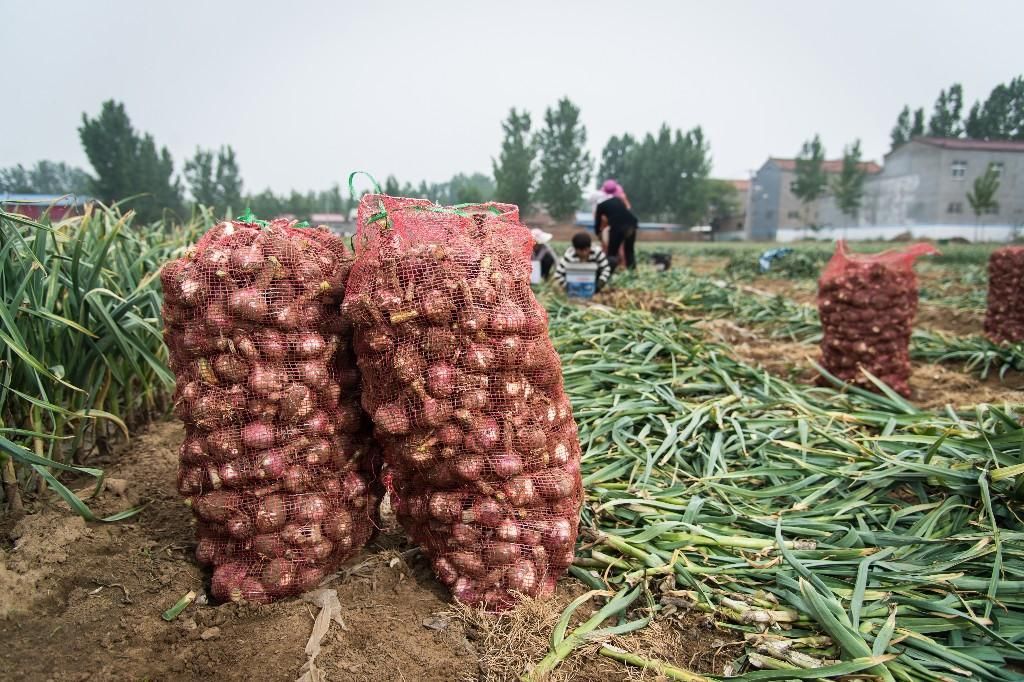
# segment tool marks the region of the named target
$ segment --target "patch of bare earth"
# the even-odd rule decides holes
[[[134,437],[105,468],[116,484],[89,502],[95,512],[105,515],[142,503],[143,510],[129,521],[112,524],[87,524],[56,501],[42,500],[34,512],[15,523],[0,519],[0,529],[7,532],[0,553],[0,680],[226,680],[265,681],[296,680],[307,658],[304,651],[318,608],[298,598],[263,606],[204,604],[210,575],[194,562],[193,518],[175,491],[177,449],[183,435],[179,424],[163,422]],[[584,588],[572,578],[564,578],[552,601],[527,604],[504,616],[455,617],[447,591],[432,577],[428,562],[391,527],[325,584],[338,592],[344,626],[332,622],[315,663],[327,680],[436,681],[507,678],[492,671],[532,665],[546,653],[550,621]],[[652,648],[638,635],[614,640],[617,646],[663,657],[674,664],[709,673],[716,659],[705,655],[709,642],[726,639],[711,625],[675,621],[659,624],[649,636],[665,636],[666,646]],[[620,680],[637,672],[587,650],[569,657],[559,679]],[[493,668],[513,646],[496,636],[487,639],[488,622],[519,622],[515,635],[536,643],[515,661]],[[171,622],[163,621],[161,614],[191,590],[200,597]]]
[[[552,681],[586,680],[596,682],[617,682],[621,680],[663,680],[653,669],[624,665],[599,653],[602,645],[607,644],[651,662],[666,662],[681,669],[720,675],[741,652],[743,640],[731,631],[719,629],[709,617],[695,611],[673,613],[670,617],[657,620],[644,629],[623,636],[587,642],[546,678]],[[555,599],[546,601],[524,600],[517,608],[501,614],[491,614],[456,605],[449,613],[476,644],[480,659],[479,675],[462,678],[462,682],[473,680],[497,681],[516,679],[525,671],[531,671],[548,652],[550,634],[566,604],[587,591],[579,582],[562,581]],[[567,633],[594,614],[593,602],[587,602],[575,612],[569,624]],[[638,618],[646,614],[640,609],[629,617]]]
[[[981,403],[996,404],[1024,404],[1024,373],[1010,372],[1001,380],[996,376],[989,376],[984,380],[953,365],[944,365],[919,362],[913,362],[910,382],[912,403],[924,409],[935,409],[950,405],[960,408],[969,408]],[[716,340],[727,345],[736,358],[766,370],[776,376],[801,383],[811,384],[817,381],[818,374],[808,359],[820,362],[820,352],[817,346],[761,336],[757,331],[737,326],[728,320],[718,319],[698,323]]]
[[[959,309],[951,306],[920,302],[915,320],[915,327],[954,336],[979,336],[984,334],[984,313],[980,311]]]
[[[817,284],[815,280],[792,280],[774,277],[761,276],[753,279],[746,286],[759,292],[786,297],[800,304],[816,307],[817,303]]]
[[[634,310],[641,310],[654,313],[684,313],[684,309],[673,302],[660,292],[637,289],[618,289],[612,288],[594,295],[593,303],[618,308],[626,308]]]
[[[997,404],[1024,404],[1024,374],[1017,372],[1009,372],[1002,380],[994,374],[983,380],[972,374],[962,371],[955,365],[944,365],[913,362],[910,382],[913,403],[921,407],[929,409],[941,408],[948,404],[957,407],[972,407],[980,403]]]
[[[740,326],[727,319],[706,319],[696,325],[705,330],[711,339],[728,346],[731,353],[739,360],[766,370],[774,376],[804,383],[813,383],[818,375],[817,371],[808,363],[808,358],[819,361],[820,353],[817,346],[763,336],[756,330]]]
[[[692,270],[695,274],[702,275],[721,275],[728,264],[730,259],[726,257],[694,256],[689,256],[684,253],[673,255],[673,260],[672,267],[684,267]]]

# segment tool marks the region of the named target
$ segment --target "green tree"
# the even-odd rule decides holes
[[[914,113],[914,117],[910,132],[910,139],[923,136],[925,132],[925,116],[923,108],[918,108]]]
[[[97,197],[106,202],[113,202],[119,198],[131,195],[137,189],[133,177],[135,172],[139,141],[122,103],[109,100],[103,103],[100,115],[91,120],[83,113],[79,134],[85,152],[95,172],[92,189]]]
[[[711,226],[713,234],[721,229],[722,225],[738,215],[742,209],[740,193],[730,181],[717,179],[709,179],[706,184],[707,210],[706,223]]]
[[[459,187],[460,193],[455,201],[456,204],[469,203],[481,203],[485,201],[484,196],[477,186],[470,184]]]
[[[219,203],[219,194],[214,171],[214,161],[212,151],[197,148],[193,157],[184,164],[184,175],[194,202],[199,205],[216,208]]]
[[[982,104],[976,100],[964,121],[964,128],[965,136],[970,139],[991,139],[987,123],[982,114]]]
[[[195,204],[211,207],[219,215],[226,215],[230,213],[238,213],[242,207],[242,182],[234,150],[229,146],[219,148],[215,158],[212,150],[197,149],[194,157],[185,163],[184,174]]]
[[[982,215],[998,211],[999,204],[995,197],[1000,185],[999,173],[994,166],[990,164],[985,173],[974,180],[972,191],[967,193],[967,200],[975,214],[977,221],[981,220]]]
[[[444,204],[454,203],[451,199],[450,182],[436,183],[427,183],[425,180],[420,182],[412,196],[425,199],[435,203]]]
[[[158,150],[152,135],[140,135],[134,130],[122,103],[109,100],[103,103],[100,114],[93,120],[83,113],[79,134],[83,147],[95,173],[92,183],[92,193],[107,203],[134,196],[131,204],[143,221],[157,219],[164,210],[179,211],[181,207],[181,183],[175,178],[173,161],[166,147]]]
[[[496,189],[495,182],[487,175],[480,173],[474,173],[468,176],[460,173],[452,177],[448,183],[448,203],[456,204],[465,203],[479,203],[494,200]]]
[[[831,187],[837,205],[841,212],[855,221],[863,199],[865,177],[866,173],[861,162],[861,152],[860,139],[844,149],[841,172],[832,179]]]
[[[317,197],[315,192],[311,190],[303,193],[293,189],[284,204],[284,213],[292,214],[299,220],[304,220],[308,221],[313,213],[317,212]]]
[[[616,179],[627,191],[635,213],[645,219],[661,221],[674,220],[673,196],[677,190],[677,180],[681,178],[682,169],[674,167],[679,159],[673,149],[672,129],[663,123],[656,135],[648,133],[638,142],[630,147],[624,155]]]
[[[1010,140],[1024,140],[1024,76],[1019,76],[1011,80],[1009,84],[999,84],[992,91],[984,103],[976,102],[972,107],[965,122],[966,136],[975,139]]]
[[[91,178],[82,170],[64,163],[41,160],[28,170],[20,164],[0,170],[0,191],[19,193],[30,193],[62,195],[67,194],[85,195],[91,191]]]
[[[548,108],[545,113],[545,127],[538,132],[538,144],[540,155],[540,178],[536,195],[554,218],[561,220],[569,219],[580,204],[583,187],[589,180],[594,164],[586,148],[586,130],[579,118],[580,110],[567,98],[562,98],[555,108]]]
[[[46,160],[42,160],[37,162],[30,172],[30,178],[36,192],[46,194],[73,194],[82,195],[89,193],[91,180],[87,173],[79,168],[71,166],[63,162],[54,162]]]
[[[535,161],[537,148],[530,136],[531,120],[529,113],[525,111],[519,112],[512,108],[507,119],[501,123],[504,136],[498,160],[492,159],[492,166],[494,177],[494,197],[499,201],[518,205],[524,214],[529,209],[536,173]]]
[[[248,196],[245,201],[246,206],[252,210],[253,214],[260,218],[269,219],[277,216],[285,212],[284,207],[284,202],[278,197],[268,188],[259,194]]]
[[[37,193],[29,172],[21,163],[8,168],[0,169],[0,191],[15,193]]]
[[[397,179],[394,175],[389,175],[386,179],[383,188],[384,194],[391,196],[401,196],[401,187]]]
[[[342,195],[340,186],[336,183],[327,190],[324,190],[317,193],[316,205],[319,212],[332,213],[344,213],[347,207],[344,199]]]
[[[890,133],[891,143],[891,149],[895,149],[917,137],[925,136],[925,114],[923,108],[918,108],[912,112],[908,106],[904,106],[899,115],[895,124]],[[939,98],[948,104],[949,98],[944,92]]]
[[[428,185],[425,180],[422,180],[416,190],[415,196],[420,198],[430,199],[430,189]]]
[[[165,210],[180,212],[182,205],[182,193],[180,181],[174,175],[174,166],[172,157],[165,146],[158,151],[154,138],[148,133],[141,138],[138,147],[138,152],[135,162],[136,166],[137,198],[133,200],[132,205],[144,221],[157,220]]]
[[[673,162],[668,171],[677,186],[669,197],[673,215],[676,221],[686,225],[694,225],[705,216],[708,204],[708,176],[711,168],[708,144],[704,138],[702,129],[698,126],[687,132],[675,131],[673,142]]]
[[[243,199],[243,183],[235,152],[231,146],[227,145],[220,148],[218,152],[216,176],[216,180],[219,191],[219,198],[225,211],[237,213],[242,207]]]
[[[621,138],[613,135],[608,141],[602,151],[600,167],[597,180],[599,184],[606,179],[614,179],[622,181],[626,174],[626,161],[629,153],[638,142],[627,132]]]
[[[825,150],[817,133],[812,140],[803,143],[801,151],[796,160],[795,179],[791,185],[791,191],[803,203],[805,224],[815,230],[816,226],[816,216],[811,215],[811,206],[827,191],[828,179],[823,166],[825,155]]]
[[[928,134],[933,137],[950,138],[959,137],[963,132],[961,121],[963,92],[961,84],[957,83],[950,86],[949,91],[941,90],[934,106],[933,113],[928,125]]]
[[[899,115],[897,121],[890,134],[891,140],[891,148],[894,149],[911,140],[911,113],[908,106],[904,106]]]
[[[639,143],[625,135],[618,140],[621,147],[623,139],[627,139],[627,148],[620,163],[616,178],[626,188],[635,213],[640,217],[651,220],[675,221],[688,225],[694,225],[706,219],[709,200],[707,182],[710,166],[709,150],[701,129],[697,127],[685,132],[672,129],[664,123],[655,135],[648,132]]]

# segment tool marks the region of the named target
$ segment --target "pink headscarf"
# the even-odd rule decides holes
[[[606,194],[620,198],[625,196],[624,190],[615,179],[606,179],[602,185],[601,190]]]

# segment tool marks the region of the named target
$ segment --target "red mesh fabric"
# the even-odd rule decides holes
[[[196,555],[199,562],[214,566],[212,592],[215,598],[264,602],[310,589],[373,536],[381,488],[371,468],[374,453],[369,425],[358,403],[359,377],[351,347],[351,328],[338,313],[353,255],[343,242],[322,229],[296,229],[285,219],[264,225],[224,222],[211,229],[185,257],[167,264],[163,270],[165,338],[176,377],[175,412],[187,429],[181,449],[178,488],[198,518]]]
[[[998,249],[990,255],[988,267],[989,284],[987,310],[984,326],[986,334],[995,342],[1017,342],[1024,341],[1024,247],[1009,246]]]
[[[461,602],[499,609],[514,603],[514,591],[536,596],[548,595],[572,560],[582,499],[579,441],[569,402],[564,392],[559,359],[547,335],[547,315],[529,289],[531,238],[513,206],[492,203],[446,210],[421,200],[366,196],[360,204],[355,263],[347,286],[344,309],[355,324],[355,349],[363,379],[363,406],[373,419],[382,449],[398,520],[431,559],[436,574]]]
[[[909,396],[910,359],[909,343],[918,302],[917,281],[912,265],[921,255],[939,253],[931,244],[917,244],[900,251],[890,251],[869,255],[848,253],[845,241],[840,240],[819,281],[818,306],[823,332],[821,346],[823,367],[842,380],[873,390],[878,389],[860,370],[865,369],[902,395]]]

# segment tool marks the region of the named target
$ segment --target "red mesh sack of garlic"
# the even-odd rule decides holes
[[[917,279],[913,269],[914,261],[922,255],[939,253],[930,244],[915,244],[903,250],[892,250],[870,255],[850,253],[844,240],[839,240],[834,254],[820,277],[818,293],[818,308],[823,330],[821,345],[823,367],[841,380],[872,390],[878,389],[862,371],[866,370],[903,396],[910,396],[909,379],[911,373],[909,343],[918,303]]]
[[[338,310],[353,257],[342,241],[323,229],[297,228],[292,220],[255,221],[249,216],[213,227],[183,258],[167,263],[160,274],[165,297],[163,313],[171,369],[176,374],[175,413],[185,424],[186,435],[180,450],[178,489],[197,516],[197,560],[214,567],[211,593],[218,599],[262,603],[310,589],[374,536],[381,486],[374,481],[372,433],[359,405],[359,376],[351,346],[351,329]]]
[[[1024,247],[1007,246],[996,250],[990,255],[988,267],[989,284],[986,315],[984,326],[985,332],[993,341],[1014,343],[1024,341]]]
[[[436,575],[461,602],[499,610],[514,604],[516,592],[536,596],[552,594],[557,579],[572,562],[582,499],[579,442],[570,404],[564,391],[559,358],[547,335],[547,313],[535,299],[529,286],[532,237],[519,220],[516,206],[493,204],[443,208],[426,201],[366,195],[359,206],[356,257],[346,291],[344,310],[355,326],[354,346],[363,380],[363,407],[373,419],[398,520],[431,560]]]

